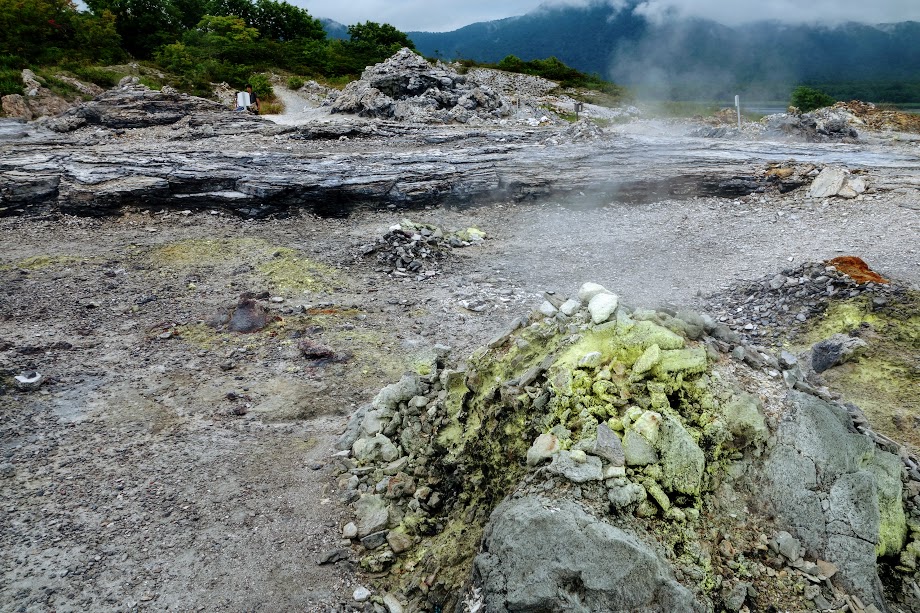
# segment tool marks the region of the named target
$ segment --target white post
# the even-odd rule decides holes
[[[741,122],[740,101],[740,97],[739,95],[735,95],[735,104],[737,111],[738,121],[738,125],[740,131],[741,128]]]

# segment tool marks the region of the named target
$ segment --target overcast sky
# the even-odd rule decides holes
[[[920,0],[781,0],[643,0],[635,10],[651,19],[659,19],[668,13],[686,16],[698,16],[716,20],[729,25],[764,19],[774,19],[789,22],[830,22],[857,21],[869,23],[882,23],[912,20],[920,22]],[[488,21],[531,12],[542,3],[538,0],[303,0],[287,0],[292,3],[307,8],[313,16],[330,18],[347,25],[362,21],[387,22],[404,31],[448,31],[479,21]],[[606,0],[611,6],[624,5],[626,0]],[[555,3],[577,4],[580,0],[554,0]]]

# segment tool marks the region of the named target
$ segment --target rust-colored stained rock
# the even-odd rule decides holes
[[[871,269],[861,258],[854,256],[841,256],[827,261],[826,264],[835,268],[840,272],[849,276],[859,284],[872,282],[886,285],[889,281]]]
[[[33,114],[23,96],[18,94],[11,94],[2,97],[2,107],[3,115],[10,117],[24,119],[28,121],[33,118]]]

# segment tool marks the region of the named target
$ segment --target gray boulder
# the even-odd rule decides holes
[[[553,461],[546,469],[551,473],[561,476],[569,481],[576,483],[584,483],[590,481],[599,481],[603,479],[603,472],[601,459],[595,456],[586,456],[584,462],[576,462],[567,451],[561,451],[553,457]]]
[[[809,191],[809,196],[813,198],[823,198],[837,195],[844,185],[846,181],[847,173],[845,169],[838,167],[834,167],[828,166],[823,169],[814,180]]]
[[[403,375],[398,382],[388,385],[381,389],[372,401],[372,407],[375,409],[388,409],[393,410],[397,409],[400,403],[407,402],[413,397],[421,394],[418,375],[414,373],[408,373]]]
[[[355,458],[363,464],[369,464],[379,462],[391,462],[397,459],[400,455],[398,449],[389,438],[382,434],[378,433],[373,438],[360,438],[355,441],[352,447],[352,452]]]
[[[792,406],[776,432],[777,443],[766,459],[764,473],[766,478],[760,491],[766,506],[773,511],[780,525],[785,527],[800,540],[807,556],[828,561],[838,566],[839,571],[835,578],[844,587],[883,611],[887,611],[877,570],[877,556],[894,554],[903,547],[907,529],[902,503],[899,458],[878,449],[867,436],[856,433],[846,409],[806,394],[790,391],[789,402]]]
[[[600,423],[597,428],[597,436],[588,452],[605,460],[612,466],[625,466],[625,456],[621,442],[619,438],[609,427],[606,423]]]
[[[694,600],[692,593],[676,581],[667,565],[652,548],[633,535],[589,514],[576,504],[566,501],[549,501],[532,497],[504,501],[496,508],[485,531],[482,553],[475,558],[474,577],[482,584],[486,609],[491,613],[506,613],[511,611],[624,612],[641,611],[645,612],[702,611],[703,607]]]
[[[846,362],[858,356],[866,350],[867,344],[862,339],[842,334],[836,334],[817,343],[812,348],[812,367],[818,374],[833,367]]]
[[[340,436],[335,445],[335,449],[340,450],[351,450],[354,443],[360,437],[362,429],[362,425],[370,408],[370,405],[361,405],[349,418],[345,430]]]
[[[705,467],[705,457],[703,452],[691,436],[678,421],[666,415],[661,426],[658,444],[664,476],[663,485],[673,491],[695,495],[699,494]]]
[[[374,533],[382,531],[387,527],[389,520],[389,516],[386,502],[381,496],[374,494],[363,494],[355,504],[355,508],[357,528],[357,537],[362,538]]]

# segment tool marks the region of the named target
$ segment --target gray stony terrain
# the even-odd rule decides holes
[[[452,125],[308,114],[291,126],[233,113],[218,105],[126,84],[47,122],[0,124],[0,573],[0,609],[15,611],[395,611],[408,602],[385,601],[360,562],[366,548],[342,537],[342,528],[354,519],[334,448],[350,414],[381,389],[447,350],[454,365],[554,296],[575,296],[584,280],[604,284],[630,305],[694,307],[735,328],[750,344],[766,344],[784,319],[760,321],[744,310],[747,282],[765,283],[787,269],[845,254],[858,256],[905,288],[920,288],[920,145],[910,138],[872,132],[848,144],[690,136],[700,126],[644,121],[601,130],[592,124],[530,126],[527,122]],[[507,583],[529,570],[509,532],[517,524],[543,523],[566,541],[556,522],[592,526],[609,555],[628,549],[645,572],[632,602],[601,588],[584,596],[585,610],[628,610],[647,600],[685,611],[693,597],[660,559],[570,500],[541,502],[540,483],[496,510],[468,599],[469,611],[499,593],[513,607],[551,607],[554,595],[523,591],[508,597]],[[852,547],[855,511],[843,519],[821,511],[822,500],[843,509],[839,489],[865,487],[865,470],[822,468],[822,481],[800,489],[793,509],[798,545],[872,569],[840,588],[885,607],[866,548]],[[783,383],[762,373],[738,376],[768,381],[760,390],[782,453],[794,449],[818,458],[824,448],[780,420]],[[265,327],[247,335],[228,329],[248,299]],[[845,176],[833,195],[811,194],[813,181],[826,166]],[[562,582],[583,561],[576,556],[538,569]],[[782,493],[809,479],[782,469],[769,484]],[[12,377],[36,371],[44,377],[37,390],[17,387]],[[744,602],[750,593],[727,581],[723,602]],[[853,179],[860,179],[863,191],[836,195]],[[824,406],[800,402],[795,411],[834,411]],[[786,550],[786,561],[804,564],[803,557]],[[829,528],[809,532],[826,515]],[[812,512],[816,522],[795,523]]]

